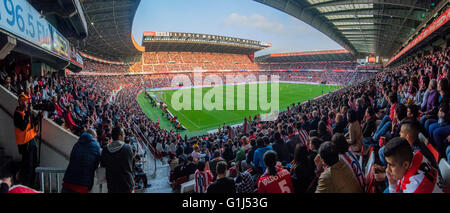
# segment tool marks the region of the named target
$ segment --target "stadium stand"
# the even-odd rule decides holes
[[[236,54],[214,53],[186,52],[146,52],[142,54],[142,71],[148,73],[164,73],[176,71],[192,71],[197,69],[201,69],[207,71],[218,71],[222,70],[239,71],[245,70],[248,71],[259,71],[257,64],[251,61],[247,55]],[[133,68],[133,70],[141,70],[140,68]]]
[[[54,105],[52,109],[48,111],[48,116],[68,129],[79,135],[87,129],[92,128],[97,129],[99,144],[106,144],[110,138],[112,121],[119,119],[122,124],[129,129],[139,128],[143,131],[143,135],[169,135],[168,139],[163,142],[177,141],[186,147],[191,145],[201,138],[194,138],[184,142],[178,140],[175,133],[160,129],[139,110],[133,107],[137,104],[135,98],[141,88],[162,87],[168,86],[170,76],[166,77],[154,75],[110,77],[68,77],[46,76],[37,79],[21,77],[21,74],[17,75],[13,72],[2,71],[1,75],[4,86],[17,94],[24,93],[31,97],[31,105],[41,105],[47,102]],[[411,95],[412,82],[411,78],[419,78],[424,85],[426,70],[407,69],[408,73],[404,73],[406,67],[411,67],[410,63],[378,74],[376,78],[362,84],[358,84],[316,100],[310,102],[308,106],[304,105],[297,105],[289,112],[295,114],[305,114],[308,118],[314,110],[326,120],[327,125],[334,127],[333,117],[329,117],[329,112],[347,114],[339,109],[346,105],[350,110],[361,110],[354,108],[361,99],[364,104],[362,112],[369,107],[378,111],[378,118],[382,118],[383,108],[378,106],[379,101],[384,99],[383,94],[379,93],[379,89],[394,84],[403,88],[398,90],[400,97],[407,97]],[[272,128],[280,124],[289,124],[292,120],[292,115],[283,114],[278,122],[270,123],[264,123],[263,129]],[[430,70],[431,79],[446,79],[447,73],[447,67],[434,73]],[[442,52],[433,53],[434,58],[448,59],[448,48]],[[215,144],[214,138],[222,138],[229,133],[223,133],[207,136],[212,139],[211,143]],[[141,141],[147,140],[131,131],[126,134]],[[241,129],[232,129],[234,136],[245,136]],[[415,104],[409,99],[400,99],[400,104]],[[249,129],[254,129],[259,122],[258,121],[249,123]],[[111,91],[119,89],[122,90],[112,99]],[[416,66],[422,66],[433,57],[424,57],[424,62]],[[312,117],[306,121],[302,122],[306,125],[311,121],[316,118]],[[71,85],[67,90],[61,89],[63,85]],[[96,103],[108,103],[108,99],[112,101],[108,104],[103,106]],[[439,153],[443,153],[442,147],[436,147]],[[316,129],[313,127],[307,127],[306,132]],[[292,122],[295,128],[299,122]],[[435,144],[442,144],[441,138]],[[232,142],[237,142],[235,138],[231,138]],[[441,62],[437,60],[433,63],[440,64]],[[362,97],[359,99],[348,97]],[[214,153],[214,148],[209,152]],[[294,132],[300,129],[294,128]],[[447,88],[445,85],[440,88]],[[431,132],[430,137],[435,133]],[[141,85],[144,81],[146,85]],[[438,129],[434,131],[443,131]]]
[[[21,126],[21,121],[32,118],[33,108],[41,111],[44,118],[54,120],[45,127],[54,130],[55,123],[74,134],[62,136],[62,142],[89,138],[107,150],[116,142],[134,152],[130,159],[139,164],[139,154],[147,152],[141,148],[146,146],[155,159],[169,156],[170,172],[167,177],[176,192],[188,192],[203,187],[199,183],[210,183],[206,192],[220,192],[223,188],[236,192],[288,193],[329,192],[335,193],[346,192],[382,193],[419,192],[436,193],[449,192],[450,107],[449,103],[450,83],[450,48],[448,38],[443,44],[404,59],[389,62],[390,66],[379,72],[365,72],[375,67],[359,66],[346,58],[350,53],[346,52],[340,63],[332,60],[306,62],[286,56],[287,62],[275,62],[281,56],[265,56],[254,62],[249,55],[236,53],[164,51],[154,52],[143,52],[139,61],[129,66],[107,64],[86,59],[83,63],[84,72],[79,75],[67,75],[48,69],[36,75],[29,63],[10,63],[11,57],[25,60],[26,56],[14,52],[0,63],[0,79],[2,99],[1,116],[9,118],[9,127],[15,126],[16,142],[19,135],[25,141],[32,132],[27,123]],[[138,106],[136,96],[145,88],[169,87],[172,79],[179,72],[188,71],[189,78],[193,81],[193,72],[197,66],[205,70],[204,75],[218,75],[224,79],[229,75],[244,74],[280,75],[280,80],[318,83],[347,84],[344,88],[303,103],[294,103],[274,121],[262,121],[257,114],[245,119],[243,126],[222,126],[218,132],[194,137],[182,137],[179,133],[159,127],[159,121],[151,121]],[[77,191],[88,192],[92,185],[67,184],[62,187]],[[391,169],[397,160],[409,163],[402,174]],[[138,188],[134,178],[124,191],[131,192]],[[9,100],[18,101],[20,105],[14,113],[8,113],[14,104]],[[204,169],[212,171],[212,181],[202,173]],[[79,66],[70,59],[64,62],[79,70]],[[330,179],[339,180],[335,184],[327,185]],[[131,176],[139,174],[138,168],[134,168]],[[126,55],[129,51],[122,47],[120,53]],[[199,161],[205,164],[206,168],[198,168]],[[109,184],[108,191],[117,185]],[[31,188],[36,186],[22,181]],[[443,34],[449,32],[446,25]],[[231,188],[222,184],[231,184]],[[148,187],[144,180],[143,187]]]
[[[125,65],[120,65],[108,64],[97,62],[92,61],[88,60],[84,60],[84,64],[83,71],[87,72],[91,72],[98,73],[98,72],[103,73],[125,73],[129,71],[128,67]]]

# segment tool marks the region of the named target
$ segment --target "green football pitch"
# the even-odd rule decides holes
[[[255,90],[251,90],[251,85],[244,85],[241,87],[235,85],[231,86],[222,86],[213,88],[223,90],[222,97],[212,97],[206,98],[205,94],[212,93],[212,87],[206,88],[199,88],[191,89],[191,105],[190,110],[175,110],[171,104],[172,96],[179,90],[168,90],[148,92],[157,96],[167,104],[169,110],[183,125],[187,130],[180,131],[181,135],[195,136],[205,134],[209,131],[217,128],[225,123],[228,125],[243,123],[245,117],[254,116],[258,114],[264,114],[268,112],[267,110],[262,110],[260,106],[259,94],[260,88],[266,86],[267,90],[267,102],[271,103],[273,98],[278,98],[279,106],[279,111],[285,111],[288,106],[312,99],[321,95],[336,90],[342,86],[317,85],[285,83],[279,83],[279,93],[278,97],[271,97],[272,83],[262,83],[252,86],[256,86],[258,93],[250,92]],[[155,122],[159,118],[161,128],[170,129],[172,126],[159,107],[152,107],[151,102],[145,96],[145,92],[138,94],[138,103],[146,115]],[[212,99],[212,103],[222,100],[222,110],[206,110],[202,103],[203,99]],[[245,87],[245,109],[238,108],[238,103],[244,104],[242,94],[238,96],[238,90]],[[227,100],[227,90],[234,89],[234,103],[230,104]],[[203,110],[194,110],[195,103],[202,105]],[[201,91],[202,95],[195,97],[193,93]],[[256,101],[257,109],[250,106]],[[183,102],[182,97],[178,101]],[[235,108],[232,110],[227,110],[231,108]]]

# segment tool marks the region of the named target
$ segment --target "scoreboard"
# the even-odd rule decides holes
[[[366,63],[373,64],[379,63],[379,57],[377,56],[378,57],[373,56],[369,56],[367,57],[366,58]]]
[[[380,64],[380,57],[378,56],[367,56],[366,58],[358,59],[357,60],[358,64],[361,65],[371,65]]]

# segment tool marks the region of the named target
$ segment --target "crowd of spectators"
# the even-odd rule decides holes
[[[128,66],[126,65],[120,65],[104,63],[91,61],[89,60],[84,60],[83,66],[83,70],[84,72],[103,73],[127,73],[128,71]]]
[[[209,71],[229,70],[234,71],[240,71],[244,70],[251,71],[259,71],[258,65],[252,61],[248,55],[242,54],[215,53],[199,52],[145,52],[142,56],[142,62],[137,65],[133,69],[134,71],[141,70],[142,72],[161,73],[165,73],[175,71],[192,71],[198,69]],[[137,68],[139,64],[143,68]]]
[[[100,77],[60,77],[55,74],[37,78],[3,70],[0,74],[1,84],[15,94],[27,94],[30,104],[47,112],[46,116],[78,135],[91,134],[103,149],[100,158],[107,171],[108,182],[121,182],[108,189],[112,192],[131,192],[134,188],[136,173],[132,162],[138,162],[138,144],[151,145],[170,157],[169,164],[172,169],[169,179],[175,189],[191,178],[195,179],[197,192],[227,193],[232,192],[262,192],[267,193],[298,192],[442,192],[447,190],[442,184],[442,178],[437,164],[441,158],[449,159],[450,119],[448,96],[449,92],[449,49],[447,48],[386,70],[373,76],[369,75],[367,80],[328,94],[318,99],[292,105],[287,111],[281,113],[276,121],[262,122],[258,116],[246,118],[244,127],[229,127],[224,125],[217,133],[189,138],[181,136],[177,133],[159,128],[159,124],[148,119],[138,106],[136,96],[142,89],[167,85],[170,77],[145,79],[138,76]],[[127,157],[122,169],[128,171],[128,176],[119,177],[115,160],[108,156],[117,151],[124,152]],[[368,164],[370,156],[374,156],[374,164]],[[80,188],[68,186],[72,191]],[[374,170],[369,175],[365,172]],[[411,181],[417,184],[406,184]]]
[[[448,71],[450,52],[447,48],[386,70],[375,75],[367,75],[365,81],[357,83],[308,102],[295,104],[288,110],[282,113],[276,121],[266,122],[250,117],[249,122],[239,127],[221,127],[217,133],[191,138],[176,145],[176,151],[170,153],[171,172],[170,180],[175,188],[189,179],[195,179],[195,192],[261,192],[265,193],[294,192],[298,193],[311,192],[354,192],[387,193],[448,192],[448,188],[444,184],[437,163],[441,160],[450,160],[450,114],[448,108],[449,76]],[[192,169],[192,156],[197,156],[193,162],[197,165],[197,169]],[[189,170],[184,162],[188,162]],[[234,184],[234,190],[230,189]]]
[[[258,64],[260,70],[271,71],[292,71],[309,70],[313,71],[314,70],[328,71],[339,70],[355,70],[356,68],[356,62],[350,62],[352,61],[345,62],[341,62],[337,61],[335,62],[295,62],[289,63],[291,62],[281,63],[268,63],[262,62]]]

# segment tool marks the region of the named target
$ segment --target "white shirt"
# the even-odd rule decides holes
[[[162,152],[163,148],[161,143],[157,143],[156,148],[156,149],[158,152]]]

